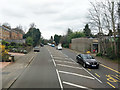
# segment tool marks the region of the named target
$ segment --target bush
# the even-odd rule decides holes
[[[64,49],[65,48],[69,48],[69,44],[63,44]]]
[[[102,53],[97,53],[96,56],[102,56]]]
[[[113,50],[111,49],[113,48],[107,48],[107,57],[111,59],[116,59],[117,58]]]

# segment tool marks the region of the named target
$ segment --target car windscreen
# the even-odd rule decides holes
[[[39,47],[34,47],[35,49],[39,49]]]
[[[94,59],[91,55],[87,54],[83,54],[81,55],[83,59]]]

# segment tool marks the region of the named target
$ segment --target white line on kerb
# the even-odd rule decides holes
[[[63,87],[60,77],[58,70],[56,69],[57,74],[59,82],[61,89],[62,90],[63,90]]]
[[[82,69],[82,68],[70,66],[69,65],[57,64],[59,66],[67,67],[77,69]]]
[[[80,88],[89,89],[89,88],[82,86],[75,84],[68,82],[63,81],[63,83],[69,85]]]
[[[101,83],[103,82],[101,81],[88,71],[84,68],[83,69],[96,79],[98,81]]]
[[[70,72],[62,71],[58,71],[61,73],[73,75],[86,78],[90,79],[94,79],[95,78],[91,77],[79,74]]]

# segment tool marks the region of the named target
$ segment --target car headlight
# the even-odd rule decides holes
[[[86,64],[90,65],[89,61],[88,63],[87,61]]]

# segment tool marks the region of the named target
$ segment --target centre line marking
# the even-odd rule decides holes
[[[69,65],[57,64],[59,66],[68,67],[78,69],[82,69],[82,68],[70,66]]]
[[[101,76],[96,73],[95,74],[95,75],[99,77]]]
[[[61,62],[70,63],[75,64],[77,63],[66,61],[54,60],[57,62]]]
[[[65,58],[58,57],[54,57],[52,58],[59,59],[63,59]]]
[[[63,81],[63,83],[69,85],[79,88],[89,89],[90,90],[89,88],[79,85],[75,84],[69,82]]]
[[[53,58],[52,61],[53,61],[55,68],[56,66],[56,64]]]
[[[114,88],[117,88],[108,82],[106,83],[108,84]]]
[[[57,74],[59,82],[61,89],[62,90],[63,90],[63,87],[60,77],[58,70],[56,69]]]
[[[104,67],[117,73],[120,74],[120,72],[113,69],[109,67],[102,64],[99,64]]]
[[[64,71],[58,71],[61,73],[68,74],[76,76],[82,77],[90,79],[95,79],[93,77],[89,77],[89,76],[82,75],[75,73],[68,72]]]

